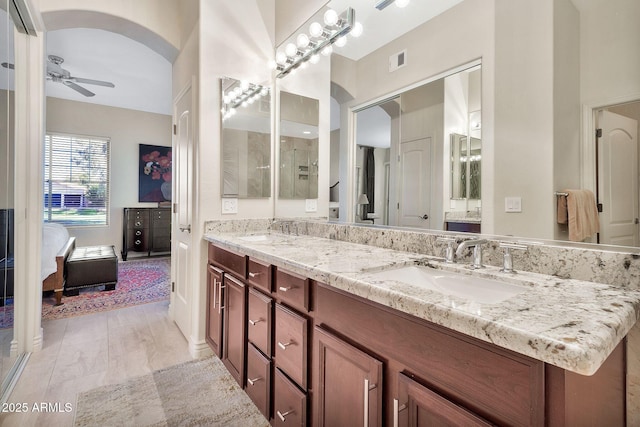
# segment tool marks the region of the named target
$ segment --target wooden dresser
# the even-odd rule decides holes
[[[124,208],[122,259],[126,261],[129,251],[140,252],[146,252],[147,257],[153,254],[151,253],[168,252],[171,250],[171,212],[170,208]]]

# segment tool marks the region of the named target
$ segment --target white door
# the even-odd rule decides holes
[[[174,153],[174,178],[175,182],[174,195],[174,217],[172,234],[174,243],[173,247],[174,273],[174,285],[172,297],[172,306],[173,318],[184,335],[188,338],[191,332],[190,317],[192,298],[191,262],[192,242],[191,228],[192,210],[192,194],[193,132],[192,91],[190,85],[179,96],[174,105],[175,136]]]
[[[431,152],[432,137],[400,143],[400,162],[399,166],[400,174],[400,195],[398,207],[399,226],[423,228],[430,228],[430,212]]]
[[[598,116],[598,127],[603,131],[598,143],[598,198],[603,207],[600,217],[600,243],[629,246],[638,246],[639,240],[638,223],[639,213],[638,198],[638,124],[636,120],[606,111],[599,111]]]

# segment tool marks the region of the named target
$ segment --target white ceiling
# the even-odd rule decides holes
[[[352,7],[355,11],[356,21],[363,25],[364,32],[359,38],[349,37],[346,46],[339,48],[335,48],[335,52],[353,60],[358,60],[402,35],[417,27],[459,3],[464,0],[412,0],[405,8],[399,8],[393,4],[380,11],[374,7],[378,0],[330,0],[328,6],[340,14],[348,7]]]
[[[62,84],[46,81],[46,92],[47,96],[156,113],[171,115],[172,105],[172,64],[162,56],[144,45],[127,37],[104,30],[80,28],[47,31],[47,55],[52,54],[64,58],[64,63],[60,65],[70,72],[72,76],[113,82],[114,88],[78,83],[96,95],[92,97],[86,97]]]

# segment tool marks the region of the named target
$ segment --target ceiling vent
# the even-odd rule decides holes
[[[33,36],[36,36],[36,28],[28,6],[24,0],[9,0],[9,10],[16,29],[21,33]]]
[[[389,61],[389,72],[397,71],[396,70],[405,66],[407,62],[407,50],[405,49],[400,52],[390,56]]]

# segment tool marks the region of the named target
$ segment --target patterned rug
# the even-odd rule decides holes
[[[103,386],[79,394],[77,400],[74,426],[205,426],[244,427],[269,427],[269,423],[235,381],[217,357],[210,357],[205,359],[192,361],[164,369],[132,379],[120,384]]]
[[[169,299],[170,293],[170,257],[162,258],[150,258],[131,260],[118,263],[118,282],[114,291],[104,291],[104,286],[81,289],[78,296],[63,296],[62,300],[63,304],[55,307],[55,296],[46,294],[43,296],[42,307],[42,320],[57,319],[94,313]],[[13,327],[13,305],[8,304],[0,309],[0,329]]]

